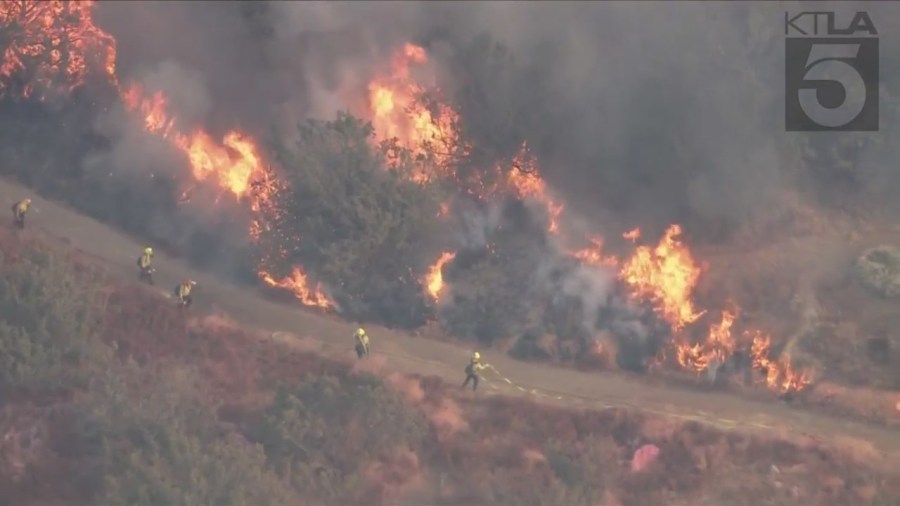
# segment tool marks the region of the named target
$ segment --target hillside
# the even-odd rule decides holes
[[[571,505],[718,504],[727,499],[730,504],[892,504],[897,478],[879,465],[875,448],[845,437],[826,442],[781,440],[777,433],[755,436],[719,430],[692,422],[679,422],[625,408],[589,409],[553,408],[502,396],[465,396],[435,376],[405,375],[386,369],[382,360],[354,364],[264,339],[218,316],[184,315],[158,294],[131,283],[122,283],[77,256],[32,237],[0,231],[4,283],[0,287],[4,367],[0,387],[6,400],[0,413],[1,498],[14,505],[309,504]],[[643,472],[630,471],[633,452],[647,443],[659,448],[659,459]]]

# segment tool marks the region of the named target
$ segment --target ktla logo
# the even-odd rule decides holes
[[[874,24],[866,12],[856,12],[845,29],[837,27],[835,12],[815,11],[816,12],[785,13],[785,97],[786,131],[877,131],[879,127],[879,42]]]

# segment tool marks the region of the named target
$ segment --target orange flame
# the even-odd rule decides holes
[[[328,310],[336,308],[334,304],[324,293],[322,286],[317,283],[315,287],[311,288],[306,274],[300,267],[294,267],[290,275],[282,280],[276,280],[268,273],[264,271],[259,271],[259,276],[264,282],[270,286],[281,288],[289,291],[306,306],[317,307]]]
[[[20,92],[26,98],[38,88],[42,93],[53,86],[65,92],[84,84],[90,70],[88,63],[99,62],[107,79],[119,89],[121,99],[128,109],[141,115],[145,129],[168,140],[185,154],[191,169],[191,174],[196,181],[213,181],[222,189],[240,198],[249,197],[250,210],[257,215],[270,200],[275,185],[254,140],[238,131],[226,132],[221,142],[217,142],[205,131],[196,128],[190,135],[179,131],[175,117],[167,111],[168,100],[160,91],[148,96],[138,84],[122,88],[116,75],[116,44],[115,39],[92,24],[93,1],[5,1],[0,4],[0,21],[6,30],[7,42],[0,65],[0,97],[7,92],[14,76],[27,83]],[[321,307],[332,307],[331,302],[318,290],[307,289],[305,274],[297,267],[289,278],[272,284],[289,288],[306,304]],[[251,237],[256,238],[264,227],[257,216],[251,222]],[[180,201],[188,201],[194,185],[183,192]]]
[[[720,322],[711,326],[707,338],[701,343],[690,345],[682,343],[676,346],[676,359],[682,367],[698,372],[708,369],[712,363],[716,362],[721,365],[732,356],[735,348],[735,343],[732,337],[732,329],[735,319],[735,314],[728,311],[723,311]]]
[[[453,252],[443,252],[437,261],[430,267],[426,276],[424,284],[427,292],[433,300],[438,301],[445,287],[443,276],[443,269],[446,264],[454,259],[457,254]]]
[[[94,25],[91,15],[94,1],[2,1],[0,5],[0,22],[6,32],[4,39],[5,47],[0,65],[0,97],[7,92],[13,76],[21,77],[25,83],[20,95],[29,98],[37,90],[41,99],[46,91],[54,88],[66,93],[83,84],[88,74],[90,62],[97,61],[107,75],[114,81],[116,68],[116,44],[114,39]]]
[[[704,312],[695,310],[692,298],[692,293],[700,275],[701,270],[694,260],[690,250],[678,240],[681,230],[679,225],[671,225],[655,249],[644,246],[638,247],[632,257],[625,263],[620,273],[621,279],[632,288],[634,296],[647,298],[659,304],[656,310],[676,331],[698,319]]]
[[[426,64],[428,59],[424,48],[408,43],[394,55],[390,74],[376,77],[368,86],[370,115],[378,140],[396,139],[400,145],[412,151],[414,156],[424,158],[433,157],[434,163],[433,172],[423,171],[416,172],[412,177],[415,182],[424,183],[432,180],[437,176],[447,176],[448,163],[459,143],[459,138],[455,128],[458,118],[456,112],[446,104],[435,104],[431,110],[422,100],[425,89],[411,76],[411,66]]]
[[[123,102],[131,110],[139,113],[143,116],[146,129],[167,139],[185,153],[190,164],[193,177],[200,182],[212,178],[224,189],[239,197],[247,195],[253,181],[264,178],[267,172],[258,149],[254,141],[245,135],[237,131],[228,132],[220,143],[215,142],[209,134],[199,128],[189,135],[175,131],[176,119],[166,111],[168,101],[161,91],[147,97],[139,85],[133,85],[122,91]]]
[[[775,360],[769,359],[771,337],[760,332],[747,334],[752,337],[751,356],[753,367],[764,374],[766,386],[771,389],[780,393],[797,392],[802,391],[812,384],[811,374],[807,371],[795,371],[789,357],[784,355]]]
[[[536,159],[528,151],[527,144],[523,143],[518,154],[513,160],[511,169],[507,171],[507,182],[515,196],[522,200],[531,199],[539,203],[545,209],[548,219],[548,233],[555,234],[559,231],[559,219],[564,207],[556,202],[548,196],[546,184],[538,172]]]
[[[57,1],[0,1],[0,20],[7,34],[0,67],[0,97],[6,94],[17,81],[23,83],[20,95],[42,99],[45,92],[56,88],[66,93],[86,82],[89,63],[97,62],[110,82],[119,86],[116,70],[116,41],[93,24],[91,13],[94,1]],[[267,226],[260,216],[264,210],[271,213],[271,198],[278,186],[253,139],[237,131],[228,132],[219,143],[200,128],[187,135],[167,110],[168,102],[162,92],[147,96],[139,85],[119,89],[125,105],[141,116],[146,130],[160,135],[184,152],[196,182],[212,182],[248,203],[255,216],[249,233],[255,240]],[[372,123],[381,141],[394,138],[419,158],[431,161],[412,180],[424,183],[438,177],[457,177],[451,166],[455,152],[467,153],[455,129],[458,114],[446,104],[425,104],[422,96],[425,89],[412,76],[411,68],[428,63],[425,49],[408,43],[395,56],[390,72],[370,82],[368,96]],[[654,301],[660,314],[677,333],[704,313],[695,309],[691,297],[700,272],[687,246],[678,241],[681,229],[673,224],[655,249],[640,246],[619,270],[622,281],[631,288],[633,296]],[[549,233],[558,232],[558,220],[563,208],[547,195],[546,184],[538,173],[536,163],[524,143],[505,179],[507,188],[518,198],[540,202],[547,209]],[[808,373],[794,371],[787,356],[774,360],[769,358],[770,337],[758,332],[753,335],[751,351],[754,368],[765,373],[767,387],[783,392],[801,390],[812,382]],[[713,359],[724,360],[733,353],[732,327],[735,314],[724,311],[721,322],[712,326],[704,343],[679,347],[677,357],[682,366],[694,370],[704,370]],[[305,272],[297,266],[287,278],[277,281],[263,269],[258,274],[266,284],[290,290],[303,304],[328,309],[335,307],[318,284],[311,289]],[[446,251],[429,271],[425,281],[426,290],[436,301],[444,289],[442,267],[456,256]],[[602,254],[602,240],[594,238],[592,247],[571,253],[587,265],[619,266],[617,258]],[[468,191],[483,196],[488,192],[484,181],[467,181]],[[636,243],[640,235],[639,228],[622,235]],[[195,184],[183,192],[182,200],[188,200]],[[447,215],[448,206],[442,206],[441,213]]]

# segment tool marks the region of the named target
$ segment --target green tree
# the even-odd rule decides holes
[[[275,195],[269,230],[260,238],[262,263],[277,276],[288,275],[293,265],[300,264],[309,268],[330,288],[345,314],[353,317],[383,321],[395,325],[415,326],[424,322],[425,306],[420,279],[431,257],[427,252],[440,230],[438,189],[433,185],[421,185],[407,180],[414,166],[409,153],[388,144],[373,147],[373,128],[348,114],[339,114],[335,121],[310,120],[300,125],[293,147],[279,141],[275,147],[278,162],[285,172],[285,186]],[[386,154],[395,153],[396,168],[386,170]]]

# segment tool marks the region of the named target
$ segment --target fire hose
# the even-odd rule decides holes
[[[710,423],[725,428],[732,428],[743,425],[753,427],[757,429],[775,429],[772,425],[750,420],[739,420],[717,417],[713,413],[699,411],[694,414],[680,413],[625,401],[604,401],[600,399],[584,395],[572,394],[545,389],[529,389],[518,384],[502,374],[492,364],[485,364],[486,368],[492,371],[495,376],[517,390],[535,397],[560,401],[569,401],[573,404],[582,407],[598,407],[606,409],[625,408],[637,409],[650,414],[687,421]],[[327,340],[311,337],[307,337],[326,346],[326,348],[316,351],[331,358],[338,358],[353,348],[335,347],[331,353],[326,350],[334,345]],[[383,350],[372,350],[372,354],[384,355],[422,363],[428,363],[436,365],[444,363],[431,360]],[[270,338],[277,342],[281,342],[290,345],[290,340],[300,337],[289,332],[281,331],[271,332]],[[486,378],[482,378],[486,386],[498,391],[500,387]]]
[[[558,395],[550,395],[539,392],[535,389],[528,389],[514,382],[502,374],[491,364],[485,364],[485,367],[493,372],[498,378],[520,391],[531,395],[550,398],[558,400],[563,400],[564,398]],[[492,388],[496,389],[497,387],[493,385],[489,380],[484,379],[485,383]]]

